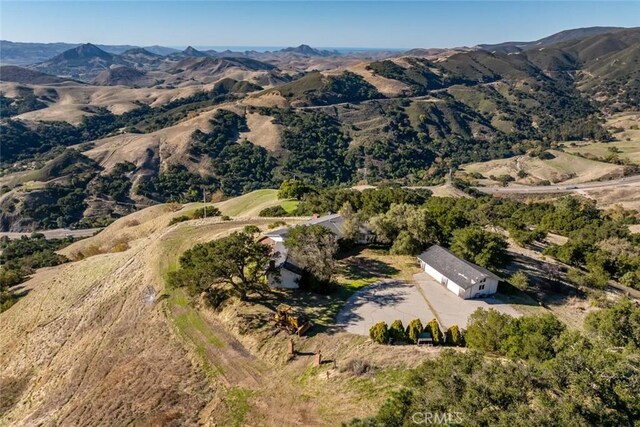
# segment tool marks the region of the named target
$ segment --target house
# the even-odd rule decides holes
[[[302,224],[305,225],[320,225],[330,230],[339,239],[343,239],[345,236],[345,218],[339,214],[332,214],[312,219]],[[365,244],[372,243],[375,239],[375,234],[362,224],[358,223],[358,233],[355,240],[357,244]]]
[[[288,228],[282,228],[267,233],[262,237],[261,242],[272,247],[273,257],[271,261],[271,270],[276,270],[280,273],[269,273],[268,278],[270,287],[275,287],[293,289],[298,288],[299,281],[302,275],[302,270],[291,261],[288,256],[288,251],[284,243],[286,239]],[[338,214],[333,214],[315,218],[300,224],[303,225],[319,225],[326,228],[334,234],[339,239],[345,238],[345,218]],[[366,227],[360,224],[356,242],[360,244],[372,243],[375,239],[375,235]]]
[[[498,284],[500,278],[488,270],[458,257],[446,249],[437,245],[433,245],[428,249],[417,257],[420,263],[421,268],[428,274],[449,290],[461,298],[466,299],[486,297],[496,293]]]

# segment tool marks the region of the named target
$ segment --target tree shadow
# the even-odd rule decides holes
[[[407,300],[407,293],[401,292],[406,288],[413,288],[413,285],[398,281],[388,281],[373,285],[355,294],[347,300],[335,317],[335,325],[338,329],[342,329],[351,323],[359,321],[364,319],[356,311],[364,305],[369,305],[380,308],[401,303]]]
[[[558,305],[562,304],[574,297],[582,298],[586,297],[585,292],[577,288],[566,281],[566,275],[568,268],[563,265],[550,263],[519,253],[511,253],[511,261],[506,269],[509,272],[521,271],[527,276],[529,283],[527,290],[523,292],[516,289],[510,284],[500,284],[500,290],[506,295],[516,295],[523,293],[543,305],[549,304]]]

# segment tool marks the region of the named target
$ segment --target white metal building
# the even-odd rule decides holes
[[[478,298],[486,297],[496,293],[500,278],[488,270],[458,257],[446,249],[438,245],[434,245],[417,257],[423,270],[450,291],[463,299]]]

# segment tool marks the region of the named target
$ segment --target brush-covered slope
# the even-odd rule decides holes
[[[5,82],[12,82],[24,84],[34,84],[32,85],[60,83],[71,80],[52,75],[16,66],[7,65],[0,67],[0,81]]]
[[[60,215],[54,201],[45,203],[54,214],[31,217],[31,227],[51,227],[53,223],[95,225],[123,213],[120,207],[159,202],[200,200],[203,192],[236,195],[257,189],[275,187],[286,179],[301,179],[318,186],[395,181],[402,184],[438,184],[450,168],[466,163],[487,161],[555,148],[564,141],[611,141],[615,136],[602,125],[610,111],[638,109],[638,29],[627,29],[578,38],[565,37],[563,42],[510,54],[479,49],[453,51],[426,57],[401,56],[387,60],[367,61],[328,71],[291,74],[251,57],[191,56],[169,60],[161,82],[152,89],[118,89],[119,96],[132,96],[123,115],[96,107],[107,96],[93,97],[82,121],[69,128],[59,124],[29,124],[20,120],[41,116],[59,103],[15,116],[19,119],[4,123],[15,173],[41,168],[30,160],[48,161],[47,152],[53,147],[74,145],[103,168],[96,176],[71,189],[80,201],[72,215]],[[179,87],[212,78],[212,84],[176,99]],[[106,191],[102,180],[118,182],[123,188]],[[14,195],[23,185],[6,184]],[[137,104],[135,94],[151,97]],[[3,228],[23,227],[12,220]],[[57,88],[60,99],[65,99],[61,88]],[[163,93],[173,97],[160,100]]]

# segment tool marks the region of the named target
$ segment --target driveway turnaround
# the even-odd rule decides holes
[[[415,285],[395,280],[387,280],[370,285],[358,291],[350,297],[336,317],[336,323],[350,333],[367,336],[371,327],[376,323],[384,321],[389,325],[394,321],[400,319],[406,327],[411,320],[418,318],[424,323],[434,318],[433,313]]]
[[[460,298],[448,290],[426,273],[418,273],[414,275],[415,282],[422,292],[423,296],[427,298],[430,306],[435,312],[436,316],[442,327],[447,328],[455,324],[462,328],[467,328],[468,317],[478,308],[482,308],[487,309],[492,308],[500,312],[516,317],[522,316],[513,306],[504,303],[495,298],[471,299],[465,300]]]

